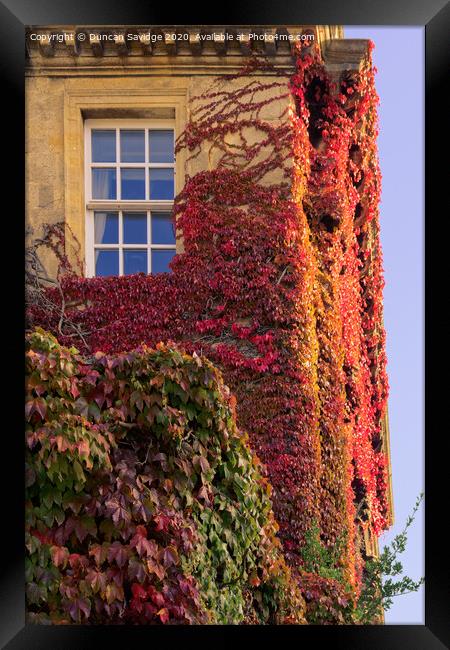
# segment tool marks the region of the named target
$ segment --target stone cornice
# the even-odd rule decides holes
[[[276,68],[292,67],[291,44],[297,40],[305,40],[322,48],[331,40],[343,38],[343,30],[341,26],[298,25],[294,26],[241,26],[237,25],[227,26],[85,26],[51,25],[47,26],[29,26],[26,31],[27,74],[68,74],[73,75],[99,74],[110,75],[126,69],[135,74],[173,74],[210,74],[226,70],[231,72],[242,67],[242,59],[254,53],[267,57]]]

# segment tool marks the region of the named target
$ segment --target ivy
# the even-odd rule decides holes
[[[293,51],[295,67],[290,74],[278,73],[256,56],[236,77],[221,77],[202,94],[192,99],[191,118],[176,145],[190,159],[207,152],[212,165],[189,178],[175,201],[173,216],[183,237],[184,251],[173,259],[170,274],[85,279],[69,271],[28,306],[29,326],[39,325],[56,334],[63,345],[76,344],[86,355],[123,353],[144,344],[154,347],[161,341],[175,341],[180,350],[209,358],[221,371],[236,400],[237,426],[248,432],[251,448],[259,456],[272,489],[271,498],[286,561],[293,569],[302,567],[302,554],[312,523],[316,521],[325,548],[331,548],[343,536],[346,541],[342,553],[342,570],[352,595],[348,600],[334,578],[313,574],[299,579],[304,593],[314,594],[325,622],[343,622],[346,604],[357,599],[362,584],[364,559],[357,541],[361,516],[376,537],[388,526],[386,458],[381,443],[381,424],[385,415],[388,389],[382,302],[383,277],[378,214],[381,178],[376,149],[378,103],[370,54],[357,71],[345,71],[340,80],[331,80],[318,49],[300,44]],[[156,435],[163,439],[165,429],[182,432],[186,429],[173,412],[161,412],[160,404],[141,404],[138,384],[131,409],[137,409],[139,422],[150,419]],[[77,414],[97,423],[110,395],[101,388],[89,404],[80,399]],[[198,387],[198,394],[181,408],[187,422],[196,421],[196,404],[207,406],[211,398]],[[288,106],[279,121],[264,119],[264,111],[277,105],[282,99]],[[235,470],[235,459],[227,459],[219,469],[225,484]],[[248,508],[251,502],[237,479],[232,492]],[[206,543],[220,555],[222,541],[213,537]],[[35,418],[44,407],[38,396],[31,406]],[[181,385],[177,394],[177,410],[188,392]],[[199,440],[209,428],[206,421],[198,429]],[[235,586],[228,584],[229,597],[233,602]],[[210,496],[202,484],[201,491],[200,500]],[[223,581],[232,583],[236,576],[227,574]],[[198,498],[187,490],[185,499]],[[181,448],[185,442],[174,434]]]
[[[154,351],[145,347],[120,355],[95,354],[91,359],[81,357],[76,349],[60,346],[54,337],[38,329],[27,340],[26,462],[27,466],[26,511],[26,572],[29,621],[41,623],[132,623],[137,624],[198,623],[303,623],[304,602],[283,558],[270,502],[270,487],[262,475],[259,460],[250,451],[246,437],[236,427],[233,400],[218,371],[204,358],[186,355],[174,346],[159,345]]]
[[[305,542],[302,548],[301,554],[304,570],[311,573],[314,573],[324,578],[328,578],[344,582],[345,580],[342,569],[342,554],[346,547],[346,540],[342,535],[332,547],[328,547],[320,540],[320,530],[317,522],[313,522],[313,526],[305,533]]]

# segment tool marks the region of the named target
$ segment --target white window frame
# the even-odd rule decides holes
[[[145,129],[145,150],[147,159],[149,148],[148,130],[173,130],[175,141],[177,137],[175,120],[147,119],[86,119],[84,123],[85,147],[85,163],[84,167],[85,181],[86,212],[85,227],[85,249],[86,271],[87,277],[95,277],[95,250],[119,250],[119,275],[123,275],[123,250],[135,249],[140,250],[147,250],[147,273],[151,274],[151,250],[176,250],[176,244],[152,244],[151,239],[151,212],[171,214],[174,200],[119,200],[92,199],[92,167],[116,168],[116,195],[119,196],[120,176],[120,167],[145,168],[145,185],[147,193],[149,186],[149,168],[169,168],[174,170],[174,189],[176,185],[176,159],[171,163],[154,163],[146,162],[120,163],[120,146],[119,129]],[[116,162],[112,163],[108,162],[98,163],[92,162],[91,141],[91,132],[96,129],[116,129]],[[95,244],[94,212],[117,212],[119,221],[119,240],[117,244]],[[123,244],[123,216],[124,212],[147,213],[147,244]]]

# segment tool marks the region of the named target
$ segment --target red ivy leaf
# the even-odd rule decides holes
[[[147,592],[148,595],[152,601],[156,606],[161,607],[164,605],[165,601],[163,594],[156,590],[156,588],[152,585],[148,587]]]
[[[41,420],[44,420],[47,410],[47,405],[45,400],[41,397],[30,401],[26,404],[25,408],[25,412],[27,419],[31,419],[31,417],[35,412],[39,414]]]
[[[98,593],[100,591],[101,595],[105,592],[106,584],[107,579],[105,574],[100,571],[96,569],[92,569],[87,573],[86,578],[87,581],[90,585],[94,594]]]
[[[69,607],[69,613],[72,618],[76,622],[81,622],[81,615],[82,613],[87,620],[89,616],[91,607],[90,602],[86,599],[78,598],[71,601]]]
[[[174,546],[170,546],[163,550],[163,560],[165,567],[169,567],[173,565],[177,565],[179,562],[179,557],[177,551]]]
[[[170,523],[170,519],[167,515],[161,514],[154,516],[153,520],[156,524],[156,531],[160,531],[167,532]]]
[[[157,614],[160,618],[161,622],[165,624],[169,619],[169,612],[167,608],[161,608],[157,613]]]
[[[120,542],[116,541],[110,545],[107,554],[108,560],[111,562],[115,561],[119,568],[123,567],[127,561],[129,555],[127,547],[122,545]]]
[[[134,583],[131,587],[132,595],[133,593],[133,598],[137,599],[144,600],[147,598],[147,592],[140,584]]]
[[[128,567],[128,575],[131,580],[137,579],[140,583],[143,583],[148,573],[144,565],[141,561],[131,558]]]
[[[69,558],[69,552],[66,547],[56,546],[51,546],[50,551],[53,563],[56,567],[60,567],[65,568],[66,565]]]

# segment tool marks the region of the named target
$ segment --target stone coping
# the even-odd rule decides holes
[[[170,66],[177,68],[211,66],[219,67],[242,66],[242,58],[254,53],[267,57],[276,66],[291,65],[291,45],[297,41],[315,43],[322,48],[326,42],[344,37],[342,26],[297,25],[293,26],[272,25],[190,26],[98,26],[50,25],[45,26],[27,26],[26,31],[27,67],[36,69],[83,68],[105,69],[115,67],[153,67]]]

